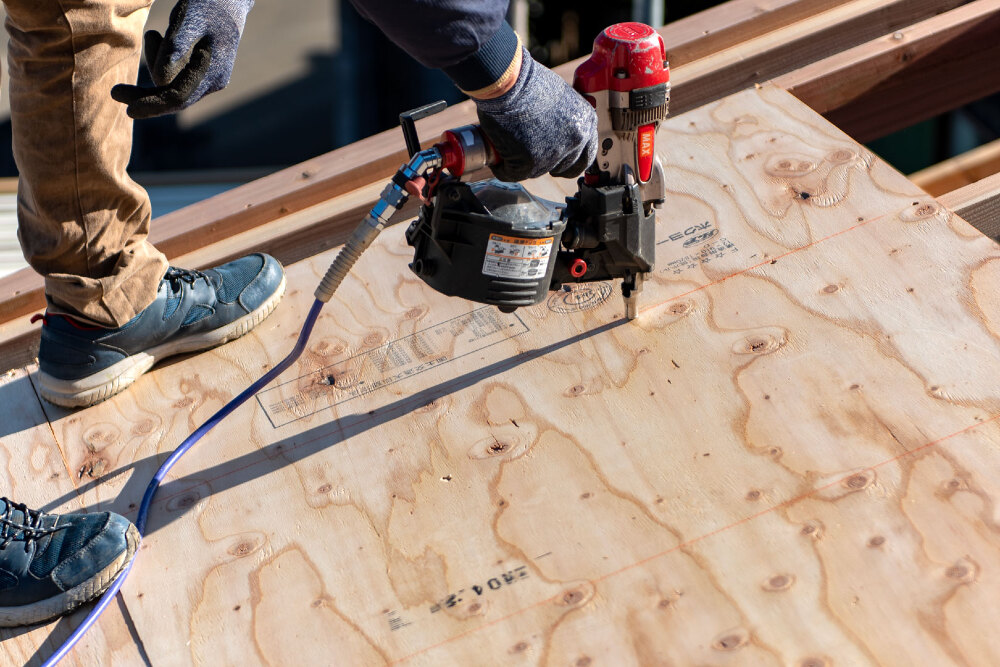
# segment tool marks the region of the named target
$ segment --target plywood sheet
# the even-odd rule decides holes
[[[1000,297],[1000,249],[781,89],[766,88],[742,93],[667,121],[659,137],[670,197],[659,218],[657,273],[644,290],[639,320],[626,323],[616,285],[598,284],[556,294],[544,304],[510,314],[440,296],[409,274],[402,226],[391,227],[361,261],[323,313],[307,352],[281,379],[230,418],[180,463],[161,493],[125,599],[150,660],[157,665],[218,664],[832,665],[995,664],[1000,660],[995,599],[1000,569],[996,500],[1000,491]],[[288,268],[289,292],[274,315],[242,341],[158,368],[124,395],[82,413],[47,412],[69,469],[87,471],[86,504],[132,511],[157,463],[194,428],[290,349],[330,252]],[[558,199],[573,185],[544,178],[530,187]]]

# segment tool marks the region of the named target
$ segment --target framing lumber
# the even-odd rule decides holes
[[[895,30],[960,4],[960,0],[859,0],[828,2],[813,0],[737,0],[665,26],[660,31],[670,49],[673,71],[672,111],[676,114],[794,69],[844,48]],[[150,239],[171,259],[225,240],[389,176],[405,158],[397,130],[390,130],[165,216],[154,222]],[[0,302],[0,323],[44,308],[42,281],[29,268],[0,281]],[[473,108],[467,101],[418,124],[422,136],[431,139],[447,128],[475,120]],[[579,60],[556,69],[568,79]]]
[[[990,510],[1000,498],[1000,248],[777,86],[745,91],[666,121],[659,146],[671,188],[658,223],[658,269],[643,291],[640,319],[626,323],[614,285],[590,285],[508,315],[433,292],[405,269],[409,253],[400,225],[385,230],[322,314],[306,354],[258,399],[222,424],[174,470],[153,510],[151,532],[122,599],[152,664],[309,664],[601,664],[988,665],[1000,662],[995,591],[1000,584],[1000,537]],[[52,435],[84,505],[130,512],[163,455],[290,348],[331,250],[288,267],[289,291],[275,314],[241,341],[157,368],[125,393],[80,414],[44,406]],[[544,177],[529,187],[555,200],[573,184]]]
[[[803,66],[911,25],[916,22],[960,5],[962,0],[892,0],[855,0],[816,13],[786,26],[712,53],[690,63],[681,63],[672,77],[674,84],[671,91],[671,113],[681,113],[755,84],[767,81]]]
[[[940,203],[956,213],[971,224],[988,237],[1000,241],[1000,174],[994,174],[976,182],[944,195],[939,198]]]
[[[935,197],[954,191],[1000,172],[1000,140],[995,140],[954,157],[909,175],[910,180]]]
[[[774,83],[786,89],[857,140],[866,142],[981,98],[1000,90],[1000,69],[994,65],[1000,60],[1000,4],[995,0],[977,0],[968,4],[806,66],[776,79]]]

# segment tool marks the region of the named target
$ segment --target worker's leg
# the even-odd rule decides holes
[[[122,326],[153,301],[167,266],[166,258],[146,241],[151,210],[146,192],[125,174],[131,148],[132,123],[123,106],[109,97],[112,85],[135,82],[141,49],[141,38],[151,0],[5,0],[8,14],[10,91],[14,153],[20,174],[18,194],[19,236],[27,262],[44,277],[51,311],[69,313],[105,327]]]
[[[283,294],[285,276],[277,260],[257,253],[205,272],[175,269],[146,241],[151,207],[144,191],[127,176],[132,124],[123,105],[110,98],[114,84],[135,82],[140,54],[141,36],[151,0],[7,0],[11,99],[15,155],[21,175],[19,187],[19,234],[27,259],[45,278],[49,307],[42,328],[37,379],[42,398],[67,407],[88,406],[122,391],[163,357],[212,347],[243,335],[271,312]]]

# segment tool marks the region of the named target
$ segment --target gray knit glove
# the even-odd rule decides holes
[[[479,120],[483,130],[502,158],[502,163],[492,168],[494,175],[502,181],[518,181],[550,173],[555,176],[570,178],[577,176],[596,159],[598,138],[596,112],[592,106],[557,74],[533,60],[524,49],[521,69],[514,87],[497,98],[484,100],[475,99]]]
[[[114,99],[128,105],[127,112],[131,118],[144,118],[177,112],[192,105],[205,95],[223,89],[229,82],[246,17],[254,0],[179,0],[171,12],[168,29],[163,37],[156,30],[145,33],[145,56],[155,87],[149,88],[120,84],[112,88],[111,94]]]

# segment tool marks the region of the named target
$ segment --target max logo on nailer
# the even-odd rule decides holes
[[[684,240],[683,247],[690,247],[704,242],[715,237],[718,233],[718,229],[714,228],[710,220],[705,222],[689,226],[685,230],[675,232],[658,242],[657,246],[669,242]]]

